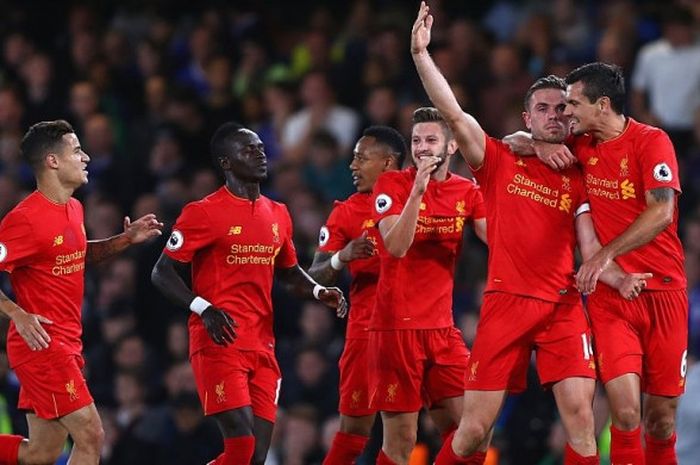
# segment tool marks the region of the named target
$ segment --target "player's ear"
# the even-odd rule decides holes
[[[455,139],[451,138],[448,142],[447,149],[447,151],[449,155],[453,155],[457,150],[458,149],[458,145]]]
[[[58,154],[51,152],[45,156],[44,163],[45,166],[51,169],[57,169],[59,165],[59,163]]]
[[[527,129],[530,130],[531,130],[531,116],[529,112],[527,111],[523,111],[522,114],[522,118]]]

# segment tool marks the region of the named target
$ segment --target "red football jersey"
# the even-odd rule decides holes
[[[347,266],[351,275],[350,293],[349,297],[351,306],[345,339],[369,338],[367,333],[371,314],[375,304],[376,288],[380,270],[379,259],[379,251],[383,249],[383,243],[378,229],[373,218],[373,210],[372,195],[368,193],[355,193],[346,200],[341,202],[336,202],[332,211],[326,223],[322,228],[319,235],[319,250],[324,252],[333,253],[342,249],[352,240],[360,237],[363,231],[367,231],[367,237],[375,246],[375,256],[349,262]]]
[[[270,351],[274,350],[273,317],[271,293],[275,268],[289,268],[297,264],[296,253],[292,240],[292,222],[286,207],[263,196],[254,201],[234,196],[225,186],[201,200],[190,203],[183,210],[175,225],[163,253],[178,261],[192,264],[192,289],[195,294],[207,300],[215,306],[228,312],[238,325],[236,331],[238,336],[234,343],[227,347],[242,350],[263,350]],[[207,333],[200,316],[193,313],[189,320],[191,355],[206,347],[224,348],[215,344]]]
[[[592,210],[592,216],[596,231],[601,243],[605,245],[625,231],[646,208],[645,192],[658,188],[671,188],[680,193],[678,166],[673,146],[667,134],[662,130],[628,118],[628,123],[623,133],[615,139],[597,143],[589,134],[574,138],[573,147],[576,155],[584,169],[585,181]],[[684,270],[683,248],[677,234],[678,220],[678,209],[676,205],[673,222],[647,244],[616,258],[616,262],[627,272],[651,272],[655,276],[647,281],[647,288],[654,290],[682,289],[687,286]]]
[[[576,167],[557,172],[549,168],[535,157],[522,158],[515,155],[505,143],[487,136],[484,163],[474,174],[480,185],[486,207],[488,245],[489,249],[488,266],[488,281],[484,292],[499,291],[542,299],[550,302],[573,303],[580,299],[574,280],[574,252],[576,247],[575,212],[586,200],[584,183],[580,170]]]
[[[26,198],[7,214],[0,224],[0,270],[9,272],[11,284],[16,297],[17,304],[27,312],[41,315],[54,322],[43,326],[52,339],[47,350],[32,351],[16,330],[15,325],[11,322],[7,342],[8,357],[13,368],[36,357],[56,352],[80,355],[82,349],[81,334],[81,309],[84,287],[84,274],[87,243],[83,220],[83,207],[79,201],[72,198],[65,204],[58,204],[51,201],[37,190]]]
[[[378,284],[376,306],[372,315],[370,327],[375,330],[396,329],[435,329],[453,326],[452,301],[455,263],[460,251],[463,240],[465,223],[485,217],[481,192],[473,181],[450,173],[445,181],[440,182],[431,179],[422,200],[413,243],[404,257],[396,259],[383,249],[380,253],[380,275]],[[401,171],[388,172],[381,175],[373,188],[374,220],[377,224],[385,217],[400,214],[411,192],[417,170],[412,167]]]

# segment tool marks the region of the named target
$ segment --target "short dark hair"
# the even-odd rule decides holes
[[[375,125],[367,128],[363,131],[362,135],[366,137],[371,137],[375,138],[377,142],[386,145],[395,157],[397,161],[398,166],[401,167],[408,151],[408,147],[404,138],[397,130],[388,126]]]
[[[584,65],[577,68],[570,72],[565,79],[567,84],[570,85],[580,81],[583,85],[583,93],[588,99],[592,104],[602,97],[610,98],[612,110],[621,115],[624,109],[625,95],[625,86],[623,73],[619,66],[600,62],[595,62]]]
[[[554,75],[548,75],[548,76],[537,79],[530,87],[527,91],[524,98],[524,105],[525,111],[529,111],[530,100],[533,94],[537,91],[543,89],[558,89],[566,92],[566,82],[561,77]]]
[[[215,167],[219,167],[219,158],[225,155],[227,155],[230,148],[231,139],[237,135],[240,130],[245,129],[244,126],[236,122],[231,121],[223,124],[216,130],[210,141],[210,147],[211,157]]]
[[[447,140],[452,139],[452,133],[449,126],[440,112],[435,107],[420,107],[415,110],[413,114],[412,121],[413,125],[420,123],[424,123],[435,122],[440,124]]]
[[[64,142],[62,137],[66,134],[71,134],[75,132],[72,126],[66,120],[57,120],[53,121],[42,121],[31,126],[24,136],[21,142],[20,148],[23,159],[35,170],[40,167],[47,154],[58,149]]]

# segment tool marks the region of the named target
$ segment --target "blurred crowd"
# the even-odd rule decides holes
[[[208,138],[221,123],[234,119],[257,131],[264,142],[271,169],[263,193],[287,204],[293,217],[299,261],[309,266],[320,229],[334,201],[355,192],[348,168],[354,142],[364,127],[375,124],[391,125],[409,137],[412,111],[428,103],[410,59],[408,40],[418,3],[395,0],[328,2],[307,0],[225,1],[145,0],[61,2],[36,0],[4,2],[0,23],[0,218],[34,188],[30,169],[21,161],[18,146],[24,132],[35,121],[63,118],[72,123],[89,157],[90,183],[77,193],[85,205],[88,238],[104,238],[121,232],[124,215],[135,218],[152,211],[166,223],[166,234],[185,203],[212,193],[222,182],[209,157]],[[684,192],[680,199],[680,231],[686,250],[691,333],[688,399],[700,397],[700,380],[694,360],[700,350],[700,46],[700,2],[693,0],[659,1],[629,0],[436,1],[429,1],[434,18],[432,54],[465,110],[475,115],[489,134],[499,137],[522,128],[523,94],[536,77],[552,73],[562,76],[579,64],[596,60],[619,64],[626,71],[629,99],[626,114],[666,129],[675,141]],[[202,464],[219,454],[223,444],[215,425],[202,416],[187,355],[187,311],[170,305],[151,285],[149,275],[165,240],[153,241],[104,265],[87,270],[83,312],[86,376],[106,429],[105,465]],[[268,462],[272,465],[319,464],[337,427],[337,361],[343,346],[344,324],[318,302],[301,302],[275,288],[275,325],[278,355],[283,374],[279,418]],[[495,442],[501,465],[560,464],[565,440],[551,395],[535,387],[508,402],[497,426]],[[486,265],[486,249],[470,236],[458,266],[454,305],[455,319],[470,344],[476,327]],[[15,409],[18,387],[3,352],[0,358],[0,432],[26,433],[25,417]],[[700,452],[700,426],[691,411],[698,402],[683,402],[679,416],[679,461]],[[422,424],[414,465],[426,465],[441,441],[427,418]],[[453,170],[469,176],[464,164],[455,159]],[[0,277],[0,287],[11,296],[7,276]]]

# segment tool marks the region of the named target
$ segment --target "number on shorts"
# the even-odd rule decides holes
[[[681,362],[680,371],[681,377],[684,378],[686,377],[687,369],[687,348],[683,353]]]
[[[277,405],[278,403],[280,393],[281,385],[281,378],[278,378],[275,393],[275,397],[274,404]]]
[[[582,333],[581,336],[583,348],[583,353],[585,361],[586,360],[590,360],[593,355],[593,351],[591,342],[588,337],[587,333]]]

